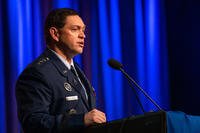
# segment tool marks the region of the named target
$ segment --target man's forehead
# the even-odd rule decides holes
[[[85,26],[85,25],[82,19],[77,15],[72,15],[74,16],[67,16],[65,21],[67,25],[70,24],[68,25],[81,26]]]

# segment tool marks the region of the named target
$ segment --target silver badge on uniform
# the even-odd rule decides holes
[[[68,91],[72,91],[72,88],[70,84],[66,82],[64,84],[64,88]]]

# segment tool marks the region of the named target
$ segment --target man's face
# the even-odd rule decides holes
[[[64,51],[68,56],[72,57],[83,52],[84,43],[85,33],[84,35],[85,29],[85,25],[82,20],[78,15],[73,15],[75,16],[68,16],[65,21],[65,24],[63,28],[59,29],[59,44],[57,45],[61,45],[61,46]]]

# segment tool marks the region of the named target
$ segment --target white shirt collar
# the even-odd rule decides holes
[[[65,58],[64,58],[54,51],[55,50],[49,49],[63,62],[68,69],[71,69],[71,66],[75,67],[74,66],[73,58],[70,64]]]

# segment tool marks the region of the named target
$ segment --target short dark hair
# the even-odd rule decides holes
[[[49,29],[52,27],[60,28],[64,27],[65,23],[65,20],[67,16],[72,16],[77,15],[79,16],[78,12],[75,11],[75,10],[68,8],[58,8],[60,9],[55,9],[50,12],[46,18],[45,22],[44,31],[46,43],[48,46],[52,40],[51,36],[49,32]]]

